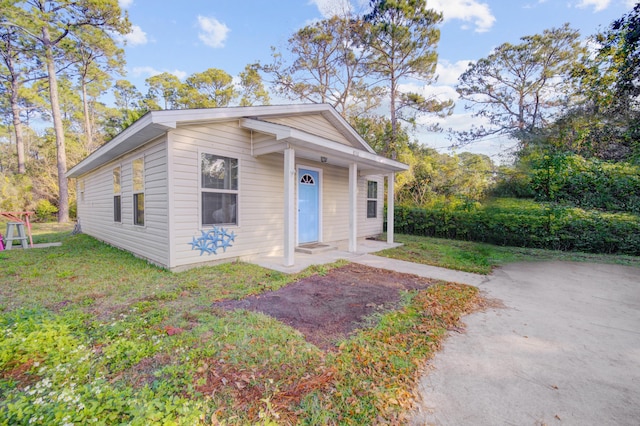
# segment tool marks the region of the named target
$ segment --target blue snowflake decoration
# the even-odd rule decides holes
[[[226,229],[215,226],[209,231],[201,231],[201,236],[197,238],[193,237],[192,241],[188,244],[192,245],[192,250],[200,250],[201,257],[205,253],[218,255],[217,250],[222,248],[224,253],[228,247],[232,247],[232,242],[235,242],[235,234],[233,231],[229,233]]]

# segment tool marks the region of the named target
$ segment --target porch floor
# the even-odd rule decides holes
[[[358,239],[357,248],[357,252],[353,253],[348,251],[348,241],[342,241],[330,244],[331,247],[337,247],[333,250],[316,252],[311,254],[296,251],[294,255],[294,265],[290,266],[284,266],[284,255],[279,255],[261,256],[242,260],[270,269],[286,273],[297,273],[313,265],[319,265],[331,263],[341,259],[349,260],[357,258],[366,254],[380,251],[385,249],[397,247],[403,244],[397,243],[390,244],[384,241],[371,240],[367,239]]]

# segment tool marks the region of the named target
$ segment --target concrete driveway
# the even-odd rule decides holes
[[[499,300],[503,306],[470,315],[464,319],[467,326],[465,333],[454,333],[445,341],[444,348],[431,363],[419,386],[423,404],[411,422],[416,425],[640,425],[640,269],[620,266],[557,262],[511,264],[500,269],[478,285],[487,297]]]

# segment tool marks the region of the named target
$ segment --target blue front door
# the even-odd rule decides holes
[[[319,172],[305,169],[298,169],[298,243],[302,244],[320,241],[319,240]]]

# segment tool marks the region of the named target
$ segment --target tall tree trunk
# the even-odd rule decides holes
[[[18,173],[23,175],[26,171],[25,164],[25,154],[22,127],[22,123],[20,118],[19,93],[20,84],[18,75],[15,70],[14,65],[14,57],[10,54],[5,55],[5,63],[11,77],[11,87],[10,100],[14,130],[16,139],[16,146],[18,166]]]
[[[391,158],[395,160],[397,156],[396,148],[397,142],[397,124],[396,101],[397,89],[395,76],[392,74],[391,78],[390,91],[390,108],[391,132],[391,141],[387,145],[387,151],[391,156]]]
[[[10,99],[13,118],[13,123],[16,140],[16,144],[18,167],[18,173],[22,174],[26,173],[25,160],[25,153],[23,136],[22,123],[20,117],[20,112],[18,95],[19,85],[18,81],[14,78],[11,83],[11,95]]]
[[[51,107],[56,143],[58,180],[59,190],[58,223],[65,223],[69,221],[69,207],[68,184],[66,176],[67,167],[66,162],[66,155],[64,131],[60,108],[56,73],[50,36],[47,26],[42,27],[43,40],[45,47],[45,55],[49,86]]]
[[[82,98],[83,104],[84,122],[85,120],[84,127],[86,140],[86,144],[87,154],[92,152],[93,148],[92,128],[89,108],[89,104],[87,94],[86,83],[83,77],[81,84],[82,88]]]

